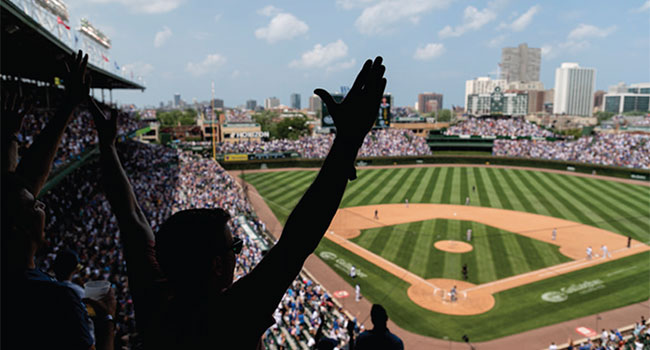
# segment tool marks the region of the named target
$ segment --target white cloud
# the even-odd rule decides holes
[[[650,0],[647,0],[642,6],[634,10],[634,12],[644,12],[650,10]]]
[[[340,60],[346,57],[348,53],[348,46],[340,39],[335,42],[330,43],[324,46],[320,44],[316,44],[312,50],[303,53],[300,59],[292,61],[288,66],[295,68],[309,69],[310,68],[323,68],[330,67],[330,70],[337,65],[341,66]],[[355,63],[354,62],[350,64],[350,66]]]
[[[568,40],[577,40],[591,38],[604,38],[608,36],[616,30],[616,26],[611,26],[607,28],[602,29],[595,26],[582,23],[577,27],[570,32],[568,36]]]
[[[399,24],[405,21],[409,21],[417,24],[422,16],[433,9],[438,9],[447,7],[451,0],[382,0],[377,3],[365,8],[355,22],[355,25],[362,34],[370,35],[379,34],[390,32]]]
[[[555,58],[557,55],[557,51],[552,45],[548,44],[544,45],[541,48],[542,59],[549,58]]]
[[[168,39],[172,36],[172,32],[171,29],[165,26],[162,30],[156,33],[154,39],[154,47],[158,48],[159,47],[163,46]]]
[[[531,23],[533,18],[538,11],[539,13],[540,5],[534,5],[530,9],[515,20],[508,26],[512,31],[518,32],[522,31]]]
[[[149,74],[154,71],[154,66],[148,63],[147,63],[139,61],[134,63],[124,64],[122,67],[123,70],[127,72],[133,72],[134,75],[139,76],[145,76]]]
[[[263,39],[270,43],[274,43],[283,40],[288,40],[307,32],[309,28],[307,24],[289,13],[281,13],[274,16],[267,27],[258,28],[255,32],[255,36],[259,39]]]
[[[430,43],[422,47],[418,47],[415,52],[413,58],[417,60],[430,60],[434,58],[438,57],[443,54],[446,50],[443,44],[437,43]]]
[[[222,14],[216,14],[214,18],[215,23],[216,22],[219,22],[221,20],[222,16]]]
[[[344,61],[336,63],[326,69],[329,72],[338,71],[348,69],[356,65],[356,59],[353,58],[348,61]]]
[[[195,76],[199,76],[208,73],[213,72],[222,65],[226,62],[226,58],[221,55],[217,53],[207,55],[203,61],[198,63],[188,62],[186,67],[186,71]]]
[[[490,40],[487,44],[488,47],[493,48],[499,47],[505,40],[508,36],[504,34],[502,34]]]
[[[91,2],[96,3],[118,3],[123,5],[127,7],[131,11],[137,13],[144,13],[151,14],[164,13],[169,12],[175,9],[182,4],[185,0],[91,0]]]
[[[258,9],[258,14],[268,17],[271,17],[278,14],[282,12],[280,9],[275,7],[271,5],[269,5],[265,7],[259,10]]]
[[[337,6],[341,7],[347,10],[355,8],[364,7],[375,1],[376,0],[337,0],[336,2]]]
[[[496,11],[490,5],[482,10],[478,10],[475,6],[469,6],[464,10],[463,23],[455,28],[448,25],[438,32],[439,38],[457,37],[462,35],[469,31],[475,30],[479,29],[496,18]]]

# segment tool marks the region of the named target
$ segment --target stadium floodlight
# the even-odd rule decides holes
[[[111,49],[111,42],[110,38],[103,33],[98,29],[93,26],[87,19],[83,18],[81,20],[81,26],[79,29],[79,31],[87,36],[100,45],[107,49]]]
[[[69,14],[67,9],[67,5],[61,0],[36,0],[36,3],[48,11],[61,19],[66,22],[69,20]]]

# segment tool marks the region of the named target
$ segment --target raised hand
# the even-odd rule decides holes
[[[21,128],[24,116],[30,108],[25,105],[25,100],[17,95],[5,94],[0,104],[1,105],[2,125],[2,172],[15,171],[18,163],[18,134]]]
[[[351,89],[341,103],[336,103],[328,92],[322,89],[317,89],[313,92],[320,97],[326,105],[334,121],[337,131],[337,139],[343,141],[346,146],[353,147],[355,152],[360,148],[366,135],[370,130],[377,117],[379,108],[380,101],[383,95],[386,84],[386,80],[383,76],[386,67],[382,65],[383,58],[378,56],[374,61],[367,60],[357,77]]]
[[[91,79],[89,75],[87,75],[86,71],[88,59],[88,54],[83,55],[82,51],[80,49],[76,55],[72,55],[64,62],[67,70],[67,75],[64,80],[67,98],[69,103],[74,107],[85,100],[89,93]]]
[[[118,113],[116,109],[108,107],[92,98],[89,98],[89,103],[94,122],[100,141],[100,145],[114,145],[117,135],[117,125]],[[103,110],[110,109],[110,116],[107,117]]]

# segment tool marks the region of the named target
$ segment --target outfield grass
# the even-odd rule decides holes
[[[440,219],[434,219],[365,230],[352,241],[425,279],[438,278],[446,278],[462,280],[461,266],[467,263],[469,274],[468,282],[478,284],[489,282],[572,260],[560,253],[557,246],[476,222]],[[435,242],[442,240],[453,240],[464,241],[468,228],[472,228],[472,251],[463,254],[444,252],[434,248]]]
[[[646,242],[650,241],[650,187],[553,173],[496,168],[449,167],[358,169],[358,180],[349,183],[341,207],[390,203],[403,203],[406,197],[412,203],[464,204],[467,196],[471,197],[471,205],[515,210],[560,218],[598,227]],[[650,299],[650,253],[644,253],[508,290],[495,295],[496,306],[487,313],[475,316],[452,316],[435,313],[421,308],[409,300],[406,294],[408,284],[324,238],[316,252],[331,251],[361,269],[368,277],[361,280],[362,293],[371,301],[384,304],[393,320],[403,328],[424,335],[457,340],[466,332],[475,341],[488,340]],[[355,239],[358,243],[426,278],[441,276],[460,279],[459,268],[445,269],[448,260],[439,261],[440,254],[431,248],[436,237],[424,234],[431,226],[450,235],[465,232],[463,223],[455,222],[458,227],[450,227],[452,220],[434,220],[429,222],[404,224],[399,230],[424,232],[417,237],[377,229],[376,233]],[[485,227],[489,248],[478,252],[480,263],[469,270],[479,271],[479,276],[473,276],[478,283],[519,273],[525,260],[529,269],[537,269],[539,259],[554,259],[558,256],[544,244],[516,235],[504,235],[495,241]],[[256,187],[280,221],[284,223],[290,212],[316,175],[315,170],[246,174],[245,179]],[[585,294],[572,294],[567,302],[552,304],[541,300],[541,294],[577,283],[596,279],[604,281],[605,288]],[[327,261],[341,276],[350,282],[347,272]],[[410,245],[413,258],[406,257]],[[458,261],[448,266],[461,266]],[[482,229],[476,227],[475,235]],[[553,262],[545,261],[544,266]]]
[[[624,235],[629,235],[642,242],[650,242],[650,187],[553,173],[497,168],[456,168],[425,167],[421,168],[358,169],[358,179],[349,183],[341,205],[347,207],[372,204],[401,203],[407,198],[412,203],[464,204],[467,196],[471,197],[471,205],[516,210],[560,218],[594,226]],[[289,171],[285,172],[253,173],[245,174],[245,179],[256,187],[280,221],[284,223],[290,212],[316,176],[316,171]],[[472,186],[476,186],[476,192],[472,192]]]

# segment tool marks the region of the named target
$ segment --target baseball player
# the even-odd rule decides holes
[[[467,241],[471,241],[472,234],[472,230],[471,228],[467,230],[466,235],[466,239]]]
[[[405,205],[407,209],[409,206],[409,201],[407,197],[405,200]]]
[[[355,289],[355,301],[358,302],[360,301],[361,297],[360,291],[360,287],[359,284],[356,284]]]
[[[464,264],[462,268],[462,271],[463,279],[466,280],[468,279],[468,269],[467,264]]]
[[[601,257],[606,258],[611,257],[611,255],[608,251],[608,249],[606,245],[602,245],[601,249],[603,253],[603,256]]]
[[[452,302],[455,302],[457,299],[457,295],[456,297],[457,291],[456,286],[454,285],[450,292],[450,298]]]
[[[357,274],[356,272],[356,268],[353,264],[350,269],[350,277],[352,278],[356,278]]]
[[[465,205],[469,205],[470,203],[470,197],[468,196],[467,195]]]
[[[589,246],[588,247],[586,250],[587,255],[587,259],[590,260],[592,259],[592,248],[593,247]]]
[[[375,210],[374,213],[374,217],[375,219],[379,219],[378,216],[378,210]]]
[[[552,240],[555,241],[557,236],[557,230],[555,227],[552,232]]]

